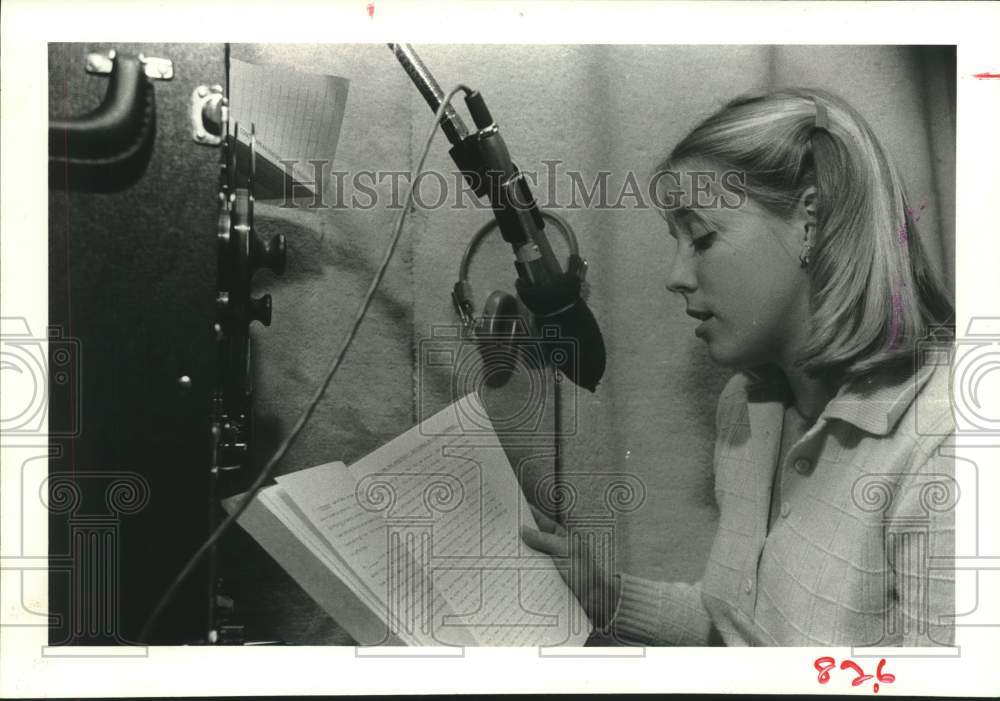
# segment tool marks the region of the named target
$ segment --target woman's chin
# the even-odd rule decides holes
[[[708,356],[715,364],[728,369],[741,370],[754,364],[746,354],[737,349],[729,347],[717,340],[708,340],[706,343]]]
[[[713,349],[710,343],[708,349],[708,354],[713,363],[724,368],[728,368],[732,366],[732,362],[728,355],[721,354]]]

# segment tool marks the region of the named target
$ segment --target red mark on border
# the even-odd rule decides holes
[[[837,668],[836,660],[832,657],[818,657],[813,664],[814,668],[819,672],[817,680],[820,685],[827,684],[830,680],[830,671]],[[843,660],[840,665],[841,670],[852,670],[856,675],[852,682],[852,687],[856,687],[873,678],[872,674],[865,674],[861,667],[852,660]],[[877,681],[872,685],[872,691],[877,694],[880,689],[880,684],[886,684],[895,682],[895,675],[883,671],[886,661],[883,657],[879,662],[874,677]]]
[[[1000,79],[1000,73],[994,73],[984,72],[982,73],[974,74],[973,78],[980,79]]]
[[[374,3],[368,3],[367,6],[367,13],[370,19],[374,17],[375,7]]]
[[[820,684],[827,684],[830,680],[829,670],[836,668],[836,660],[832,657],[825,656],[817,658],[814,662],[814,667],[819,673],[817,679]]]

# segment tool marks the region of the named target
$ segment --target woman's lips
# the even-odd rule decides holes
[[[709,315],[703,318],[702,322],[696,328],[694,333],[697,337],[701,337],[705,334],[707,327],[715,317],[713,315]]]
[[[688,308],[686,310],[686,314],[702,322],[695,330],[695,335],[700,337],[704,333],[706,326],[715,316],[711,313],[704,310]]]

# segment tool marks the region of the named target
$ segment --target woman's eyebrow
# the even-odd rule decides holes
[[[715,230],[716,226],[712,219],[705,215],[706,210],[703,208],[685,206],[678,208],[676,220],[678,225],[689,231],[692,226]]]
[[[693,236],[692,226],[696,229],[704,228],[714,230],[714,225],[701,213],[705,209],[685,205],[663,211],[663,216],[668,226],[668,232],[672,238],[678,239],[678,232]]]

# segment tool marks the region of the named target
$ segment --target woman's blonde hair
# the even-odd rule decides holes
[[[845,101],[822,90],[793,89],[733,100],[696,127],[658,167],[658,172],[675,171],[684,163],[705,162],[745,174],[745,193],[775,216],[790,217],[806,187],[816,186],[816,234],[809,267],[813,327],[809,343],[799,361],[808,373],[844,381],[868,375],[887,366],[912,362],[918,341],[953,331],[953,304],[937,270],[928,257],[897,170],[865,120]]]

